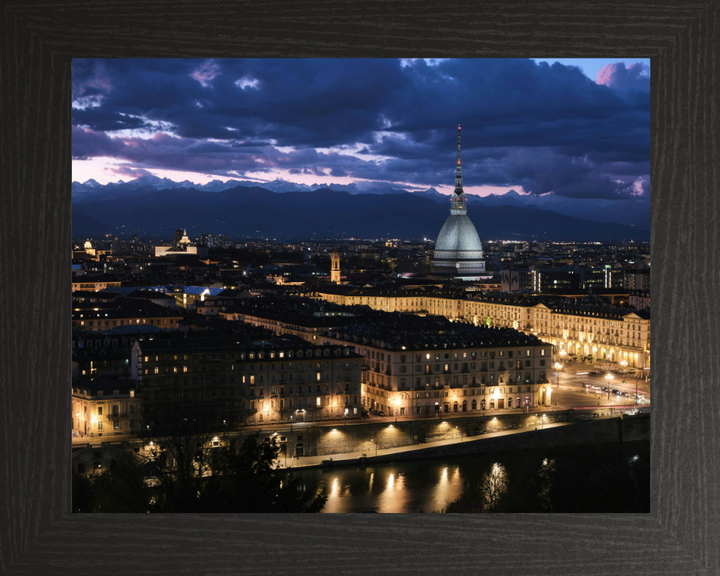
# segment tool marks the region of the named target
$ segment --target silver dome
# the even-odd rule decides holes
[[[435,247],[435,258],[451,258],[472,259],[483,258],[482,247],[477,231],[469,218],[466,214],[453,214],[448,217],[439,234]]]

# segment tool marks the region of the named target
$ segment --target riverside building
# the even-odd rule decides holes
[[[163,335],[135,342],[138,387],[143,390],[143,409],[147,416],[172,408],[183,410],[193,407],[231,425],[237,421],[249,425],[256,424],[360,418],[360,382],[362,358],[346,346],[330,345],[314,346],[297,338],[267,339],[254,345],[242,336],[191,334],[185,335]]]
[[[350,345],[363,357],[363,405],[368,409],[380,410],[391,415],[419,417],[461,412],[485,412],[494,410],[529,409],[539,406],[551,406],[551,388],[549,381],[551,367],[552,347],[535,336],[522,333],[510,328],[494,328],[461,322],[451,322],[445,318],[394,313],[369,315],[356,323],[330,332],[323,339],[323,344]]]

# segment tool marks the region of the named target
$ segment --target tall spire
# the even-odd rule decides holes
[[[456,179],[455,194],[463,194],[462,183],[462,174],[461,151],[461,127],[462,126],[458,125],[458,137],[457,156],[456,175]]]

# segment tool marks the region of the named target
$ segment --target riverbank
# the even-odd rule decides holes
[[[364,449],[344,452],[280,459],[280,467],[285,468],[324,468],[344,466],[359,466],[413,460],[439,458],[515,450],[525,450],[553,446],[571,446],[589,443],[612,443],[650,440],[650,416],[646,414],[629,417],[601,418],[549,423],[540,422],[538,426],[488,432],[467,436],[460,432],[460,427],[448,428],[448,433],[443,437],[411,445],[380,447],[371,438],[370,450]],[[336,428],[328,433],[339,433]],[[388,427],[396,428],[397,424]]]

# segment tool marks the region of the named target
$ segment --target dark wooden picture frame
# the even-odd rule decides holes
[[[720,574],[720,406],[718,333],[712,312],[717,306],[720,237],[715,219],[720,212],[720,19],[718,1],[611,0],[606,3],[504,1],[499,3],[405,1],[353,2],[181,0],[57,2],[6,1],[2,6],[0,64],[2,131],[0,158],[3,205],[0,215],[2,360],[0,364],[0,568],[1,574],[378,574],[382,573],[575,575],[580,574]],[[70,510],[70,416],[71,58],[100,57],[584,57],[651,58],[652,118],[653,403],[651,513],[631,515],[391,515],[253,516],[71,515]]]

